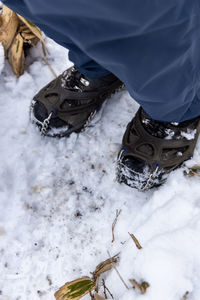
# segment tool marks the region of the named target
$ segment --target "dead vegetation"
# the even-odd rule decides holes
[[[7,6],[3,5],[0,14],[0,43],[2,43],[4,49],[4,53],[10,64],[15,75],[18,77],[24,73],[25,62],[25,58],[29,52],[29,48],[36,47],[37,43],[41,41],[43,51],[42,52],[37,48],[36,48],[39,54],[48,66],[55,77],[57,77],[54,71],[48,61],[46,57],[46,49],[44,40],[40,29],[32,23],[10,9]]]
[[[109,251],[107,251],[109,258],[102,262],[98,264],[93,272],[91,272],[91,277],[86,276],[72,281],[68,282],[59,289],[55,294],[56,300],[67,300],[71,299],[76,300],[80,299],[87,294],[89,294],[92,300],[97,300],[114,299],[113,295],[107,286],[104,278],[101,279],[101,275],[113,269],[117,274],[123,284],[127,290],[133,289],[137,289],[141,294],[145,294],[147,289],[149,288],[149,282],[143,281],[140,283],[133,279],[129,279],[131,284],[130,288],[123,278],[116,266],[119,260],[119,254],[115,255],[116,256],[111,257]],[[112,225],[112,244],[115,240],[114,232],[116,223],[122,210],[116,211],[116,216]],[[137,248],[141,251],[142,247],[139,242],[134,235],[129,233]],[[104,297],[99,295],[100,285],[103,290]]]
[[[185,175],[189,177],[193,177],[195,176],[200,177],[200,164],[196,164],[190,168],[187,169],[184,173]]]
[[[137,248],[140,250],[142,249],[142,247],[138,240],[137,239],[134,234],[130,233],[129,234],[131,237]]]
[[[115,240],[114,232],[116,224],[120,214],[121,214],[121,208],[118,212],[118,210],[116,210],[116,216],[112,225],[112,244]]]
[[[55,294],[55,296],[56,300],[66,300],[71,299],[76,300],[80,299],[87,294],[91,294],[91,299],[105,299],[98,295],[100,275],[112,269],[115,264],[116,264],[118,260],[118,256],[117,255],[115,256],[110,258],[104,261],[97,265],[94,272],[90,273],[92,274],[92,278],[91,278],[87,276],[68,282],[59,289]],[[104,288],[111,294],[107,287],[105,287],[105,282],[104,284]],[[95,290],[95,294],[91,293]]]
[[[140,283],[139,283],[135,280],[133,279],[131,279],[129,280],[132,285],[134,289],[138,289],[141,293],[141,294],[145,294],[147,289],[148,287],[149,289],[149,283],[145,281],[143,281]]]
[[[184,295],[181,300],[187,300],[189,295],[189,294],[188,290]]]
[[[115,255],[117,256],[112,257],[98,264],[94,272],[90,273],[93,275],[91,278],[87,276],[68,282],[59,289],[55,294],[56,300],[67,300],[71,299],[76,300],[80,299],[86,295],[86,294],[90,294],[92,300],[103,300],[108,299],[108,293],[110,298],[110,299],[114,299],[113,295],[106,285],[105,281],[106,280],[102,279],[102,283],[103,291],[105,298],[99,295],[99,288],[100,276],[104,273],[114,269],[126,288],[126,289],[130,289],[116,267],[116,265],[119,259],[119,255]],[[130,280],[130,282],[133,288],[139,290],[141,294],[145,294],[147,289],[149,286],[148,282],[144,281],[140,283],[133,279]],[[182,299],[185,300],[187,299]]]

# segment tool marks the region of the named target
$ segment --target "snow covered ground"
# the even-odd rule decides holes
[[[60,139],[42,138],[29,122],[29,109],[30,101],[35,93],[54,77],[36,52],[34,48],[27,62],[32,64],[26,68],[26,73],[17,80],[13,74],[7,61],[0,75],[0,201],[0,300],[53,300],[55,291],[66,282],[91,273],[100,262],[108,258],[107,250],[112,256],[120,252],[120,260],[117,267],[130,289],[126,289],[114,270],[103,275],[107,286],[116,300],[181,300],[184,294],[189,291],[188,300],[200,300],[200,178],[185,178],[182,168],[171,174],[167,183],[162,187],[143,193],[117,183],[115,177],[115,164],[122,137],[127,124],[132,118],[137,109],[137,104],[132,100],[127,91],[121,91],[110,99],[105,107],[101,120],[96,125],[80,135],[73,134],[70,138]],[[67,56],[67,51],[48,39],[49,60],[58,75],[70,65]],[[132,289],[129,279],[134,279],[139,282],[146,281],[151,285],[143,296],[136,290]],[[115,240],[112,244],[112,226],[117,209],[122,210],[115,228]],[[200,145],[198,144],[193,160],[188,165],[200,162]],[[128,233],[133,233],[142,245],[142,250],[137,249]],[[84,300],[89,300],[90,296],[85,296]]]

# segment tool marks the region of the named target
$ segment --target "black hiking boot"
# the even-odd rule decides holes
[[[117,167],[117,176],[119,181],[139,190],[144,191],[160,185],[165,182],[169,173],[182,165],[183,162],[191,158],[193,154],[200,130],[200,117],[191,120],[179,123],[175,123],[159,122],[152,119],[140,108],[133,119],[128,125],[125,133],[123,139],[121,151],[119,153]]]
[[[38,125],[42,135],[45,135],[53,137],[61,137],[68,136],[73,132],[78,133],[88,126],[96,114],[101,109],[103,102],[124,85],[122,83],[115,75],[111,74],[98,78],[89,78],[80,73],[75,67],[71,67],[58,77],[42,89],[40,91],[34,98],[31,105],[31,120]]]

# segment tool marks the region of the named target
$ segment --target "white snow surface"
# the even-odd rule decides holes
[[[31,55],[27,60],[27,66],[24,75],[17,79],[6,61],[1,75],[0,86],[0,172],[1,176],[0,187],[0,300],[53,300],[55,291],[66,282],[90,274],[100,262],[108,258],[108,250],[112,256],[120,252],[120,260],[117,267],[122,277],[130,289],[126,289],[115,270],[109,271],[103,275],[107,286],[113,295],[114,299],[127,300],[181,300],[186,291],[190,292],[187,300],[200,300],[200,286],[199,282],[200,264],[200,179],[196,177],[190,178],[185,177],[182,169],[173,172],[164,186],[142,193],[116,182],[115,175],[116,159],[127,123],[133,118],[138,106],[126,91],[122,91],[112,97],[105,106],[101,120],[93,127],[78,135],[74,134],[69,138],[57,139],[43,138],[29,121],[29,109],[30,101],[36,92],[51,80],[53,76],[48,68],[39,56],[36,49],[31,49]],[[70,65],[67,50],[57,45],[52,40],[47,40],[50,63],[58,75]],[[146,281],[151,285],[143,296],[136,290],[132,289],[129,279],[134,279],[139,282]],[[198,143],[193,159],[186,163],[190,166],[200,161],[200,148]],[[122,210],[115,228],[115,240],[112,244],[112,226],[117,210]],[[127,232],[133,233],[144,248],[138,250]],[[91,296],[87,295],[84,299],[89,300]],[[102,288],[99,293],[103,296]]]
[[[4,50],[2,45],[0,42],[0,76],[1,74],[1,73],[4,67],[4,60],[5,62],[4,57]]]

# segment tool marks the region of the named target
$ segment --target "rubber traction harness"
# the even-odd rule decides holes
[[[82,74],[73,67],[71,67],[61,75],[46,86],[36,95],[32,101],[31,108],[31,120],[38,125],[42,134],[47,136],[56,137],[61,137],[68,136],[73,132],[77,133],[81,131],[86,127],[87,127],[101,107],[105,100],[109,98],[114,93],[123,86],[122,82],[112,74],[107,75],[103,77],[95,79],[89,79]]]
[[[160,185],[165,182],[169,173],[182,165],[182,163],[192,157],[199,133],[200,129],[200,118],[196,118],[192,120],[183,122],[175,125],[172,123],[163,123],[155,121],[148,117],[145,120],[144,116],[147,116],[144,111],[140,108],[133,119],[128,125],[123,138],[122,147],[118,155],[117,172],[118,181],[124,183],[139,190],[144,191]],[[160,138],[152,135],[148,129],[149,125],[148,124],[152,120],[157,127],[166,127],[165,132],[165,138]],[[170,138],[169,132],[174,133]]]

